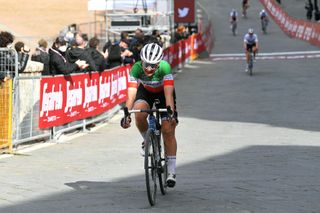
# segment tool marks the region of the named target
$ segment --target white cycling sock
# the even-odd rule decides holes
[[[145,141],[147,131],[143,132],[140,132],[140,133],[144,140]]]
[[[176,174],[176,156],[167,156],[168,164],[168,173],[175,174]]]

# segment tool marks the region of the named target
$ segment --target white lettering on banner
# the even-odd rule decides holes
[[[303,39],[309,41],[312,33],[313,29],[309,27],[306,27],[304,34]]]
[[[70,81],[67,81],[67,85],[66,90],[67,96],[66,105],[64,111],[66,114],[68,111],[71,112],[73,107],[77,106],[81,106],[82,104],[82,93],[81,82],[78,82],[78,88],[76,89],[70,89],[71,83]],[[75,88],[76,81],[75,83],[74,81],[73,88]]]
[[[304,34],[305,27],[301,25],[299,25],[298,30],[296,34],[297,39],[298,38],[302,38],[303,36],[303,32]]]
[[[286,29],[286,30],[290,31],[290,24],[287,18],[284,25]]]
[[[59,86],[59,90],[56,92],[54,92],[55,88],[56,85],[52,85],[51,90],[51,92],[46,93],[46,91],[48,87],[48,83],[45,83],[43,86],[43,91],[42,98],[43,96],[42,102],[40,114],[40,118],[44,116],[44,112],[46,112],[46,116],[48,116],[49,111],[59,110],[62,109],[63,97],[62,89],[62,85],[60,83]]]
[[[168,57],[168,61],[171,65],[173,61],[173,55],[171,51],[169,51]]]
[[[110,82],[111,80],[109,76],[107,80],[107,77],[104,77],[104,84],[103,82],[103,78],[101,75],[99,78],[100,89],[99,92],[99,99],[98,103],[101,104],[99,103],[104,103],[104,99],[110,97]]]
[[[126,75],[124,75],[124,72],[120,72],[123,74],[118,80],[118,98],[120,99],[124,98],[122,97],[126,95],[125,94],[121,94],[120,91],[128,89],[127,88],[127,83],[126,85],[127,80],[126,79]]]
[[[169,53],[166,53],[163,58],[163,60],[168,61],[169,61],[168,57],[169,59]]]
[[[198,48],[198,42],[196,38],[194,40],[194,49],[197,50]]]
[[[182,49],[180,45],[179,44],[178,57],[179,59],[182,58]]]
[[[91,81],[90,79],[91,84],[92,85],[88,86],[88,82],[89,82],[87,78],[85,80],[84,91],[85,89],[85,100],[83,104],[83,108],[87,108],[91,102],[97,101],[98,99],[97,86],[97,82],[92,79]]]
[[[275,7],[275,16],[278,21],[280,20],[280,15],[281,15],[279,11],[278,10],[277,11]]]
[[[185,53],[188,54],[189,52],[189,46],[186,42],[185,49]]]
[[[284,25],[286,21],[286,16],[285,18],[284,13],[281,18],[281,24]]]
[[[293,23],[292,32],[293,33],[297,32],[298,26],[296,23],[294,25]]]
[[[113,96],[118,93],[118,83],[117,78],[116,78],[113,76],[119,77],[117,76],[112,74],[111,77],[112,81],[111,90],[111,101],[114,97]]]
[[[118,88],[119,92],[123,90],[126,90],[127,87],[126,82],[127,82],[126,79],[126,75],[124,75],[120,77],[118,81]],[[122,74],[124,74],[123,71]]]
[[[267,2],[267,4],[266,2],[268,10],[272,13],[271,9],[272,7],[272,6],[271,2]]]

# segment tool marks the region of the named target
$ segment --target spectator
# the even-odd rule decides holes
[[[46,40],[42,39],[41,38],[38,42],[39,47],[37,47],[35,53],[31,56],[31,60],[34,61],[36,61],[44,64],[43,72],[47,73],[49,70],[49,55],[47,51],[47,48],[48,44]]]
[[[88,35],[86,34],[81,34],[82,39],[83,37],[84,44],[84,48],[89,48],[89,42]]]
[[[121,39],[129,39],[129,35],[128,32],[124,31],[122,31],[120,37],[121,35]]]
[[[129,50],[131,50],[133,54],[133,58],[135,62],[138,61],[140,61],[140,52],[145,43],[146,43],[144,39],[140,38],[142,39],[139,39],[136,41],[134,46],[131,46],[132,49]]]
[[[119,44],[121,51],[121,53],[122,61],[124,65],[129,64],[133,64],[134,62],[133,54],[129,49],[129,47],[130,41],[126,39],[122,39]]]
[[[120,48],[119,44],[115,43],[110,46],[109,47],[107,51],[108,51],[108,65],[110,69],[119,66],[121,66],[122,62],[121,52],[121,48]]]
[[[174,43],[186,38],[187,38],[186,30],[184,26],[183,25],[179,25],[176,30],[175,34],[174,35]]]
[[[158,44],[162,47],[163,47],[162,38],[161,40],[160,31],[156,29],[152,31],[152,37],[154,41],[153,42],[153,43],[157,43]]]
[[[138,27],[135,31],[135,34],[131,42],[130,43],[129,49],[131,49],[132,50],[134,46],[136,46],[138,42],[140,42],[142,39],[143,41],[144,35],[143,31],[139,28]]]
[[[105,54],[102,54],[99,50],[98,52],[99,39],[95,37],[94,37],[90,39],[89,43],[89,47],[87,50],[87,51],[94,61],[96,66],[99,69],[96,71],[104,71],[106,68],[107,70],[107,65],[106,58],[108,57],[107,52],[107,50]]]
[[[29,72],[39,72],[43,71],[43,69],[44,65],[42,63],[33,61],[27,59],[27,62],[23,68],[24,71]],[[18,60],[20,61],[24,56],[24,54],[28,54],[30,52],[30,48],[23,43],[24,42],[18,41],[15,45],[14,47],[18,55]]]
[[[74,64],[67,61],[65,57],[65,53],[67,49],[67,45],[65,40],[62,38],[57,37],[55,41],[52,46],[53,47],[49,49],[50,62],[49,60],[49,71],[48,73],[44,73],[42,74],[49,75],[56,75],[61,74],[68,75],[71,73],[75,72],[78,68],[84,69],[89,66],[88,65],[85,61],[77,59]]]
[[[89,67],[85,70],[83,71],[97,71],[98,69],[96,66],[94,61],[87,51],[85,50],[86,44],[87,46],[85,39],[83,38],[84,34],[77,33],[75,38],[76,46],[77,47],[73,47],[66,52],[66,57],[67,61],[71,63],[75,63],[77,60],[81,60],[86,61],[89,65]]]
[[[1,53],[0,58],[0,79],[5,79],[5,77],[8,77],[6,72],[10,71],[13,78],[15,74],[15,62],[16,64],[15,58],[15,54],[14,50],[12,51],[8,51]],[[12,44],[14,40],[14,36],[9,32],[5,31],[1,31],[3,32],[0,32],[0,47],[3,48],[7,48],[12,49]],[[29,55],[27,52],[28,50],[27,48],[26,51],[23,51],[18,59],[18,73],[23,72],[25,68],[28,61]]]

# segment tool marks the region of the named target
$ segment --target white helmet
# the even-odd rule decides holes
[[[253,34],[254,32],[253,28],[249,28],[248,31],[249,34]]]
[[[157,64],[162,60],[163,56],[163,51],[162,47],[155,43],[148,43],[150,44],[146,44],[142,49],[140,53],[141,60],[149,64]]]

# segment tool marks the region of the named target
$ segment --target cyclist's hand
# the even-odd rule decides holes
[[[130,126],[131,120],[131,118],[127,107],[125,107],[123,108],[124,112],[124,116],[121,120],[120,123],[121,127],[125,129],[130,127],[131,125]]]
[[[178,112],[176,111],[172,111],[172,110],[170,106],[167,106],[167,108],[168,118],[170,122],[175,121],[175,123],[173,124],[178,125],[179,121],[178,120]]]
[[[131,120],[130,116],[126,116],[128,117],[123,117],[121,120],[120,124],[122,128],[126,129],[130,127],[131,126],[130,122],[131,124]]]

